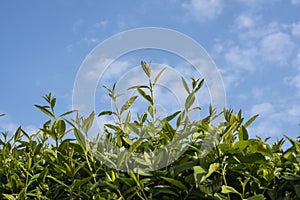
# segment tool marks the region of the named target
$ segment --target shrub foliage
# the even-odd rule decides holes
[[[90,150],[91,142],[86,144],[83,135],[87,134],[95,117],[94,112],[87,118],[77,116],[73,121],[69,115],[77,111],[72,111],[59,115],[55,115],[56,98],[49,94],[43,96],[48,105],[36,105],[42,112],[49,116],[49,120],[34,134],[28,134],[20,126],[13,136],[9,137],[9,132],[2,132],[0,139],[0,199],[104,199],[217,199],[243,199],[254,200],[269,199],[273,200],[282,199],[300,199],[300,141],[286,136],[271,145],[267,143],[268,138],[248,138],[247,127],[254,121],[257,115],[245,121],[240,110],[237,114],[232,110],[226,109],[220,114],[216,113],[210,107],[208,116],[193,122],[189,118],[189,112],[197,112],[200,108],[194,107],[195,95],[203,84],[203,80],[192,79],[191,86],[182,78],[183,87],[188,93],[184,110],[176,112],[163,119],[159,119],[156,115],[154,92],[157,81],[164,70],[159,73],[151,81],[151,69],[149,64],[142,62],[142,67],[149,80],[149,85],[138,86],[129,88],[136,91],[137,96],[133,96],[119,108],[116,102],[119,95],[115,93],[115,84],[111,89],[105,86],[115,106],[112,110],[104,111],[98,115],[113,115],[116,119],[115,123],[105,125],[102,137],[117,147],[118,152],[114,151],[115,155],[102,154],[96,157]],[[144,170],[134,169],[128,167],[128,171],[118,171],[118,166],[108,167],[102,159],[110,159],[111,163],[126,164],[126,156],[120,158],[124,150],[146,155],[133,161],[145,165]],[[147,111],[137,114],[134,121],[129,109],[138,97],[149,103]],[[185,148],[184,153],[172,163],[159,169],[152,171],[150,168],[169,158],[172,152],[182,150],[177,148]],[[174,140],[190,145],[176,146],[172,149],[167,149],[155,159],[149,159],[150,153],[160,149]],[[213,148],[203,154],[202,148],[207,138],[213,139]],[[212,123],[213,119],[219,115],[223,115],[224,121],[216,128]],[[286,140],[291,144],[289,149],[284,151],[282,147]],[[98,141],[97,148],[105,149],[105,145]],[[136,133],[139,137],[130,136],[130,132]],[[69,134],[73,134],[77,138],[65,137]],[[189,132],[188,136],[183,134]]]

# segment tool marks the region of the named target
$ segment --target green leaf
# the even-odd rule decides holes
[[[113,91],[109,88],[107,86],[103,85],[102,87],[106,89],[109,93],[113,93]]]
[[[190,107],[191,107],[195,100],[195,93],[193,92],[189,94],[185,102],[185,109],[188,111]]]
[[[146,94],[146,92],[139,88],[137,88],[138,93],[146,100],[152,105],[153,105],[153,101],[151,97],[150,96]]]
[[[233,193],[241,195],[236,189],[230,186],[224,185],[223,184],[221,193],[226,194]]]
[[[72,110],[67,112],[66,112],[60,115],[58,118],[60,118],[73,113],[76,112],[78,112],[78,110]]]
[[[240,141],[244,140],[248,140],[248,132],[246,128],[242,125],[239,130],[238,132],[238,136]]]
[[[202,79],[198,84],[195,90],[196,93],[199,89],[200,90],[204,83],[204,79]]]
[[[260,195],[256,195],[248,198],[245,200],[265,200],[265,198],[263,194],[258,194]]]
[[[84,132],[84,133],[88,133],[88,132],[92,126],[94,120],[95,114],[94,110],[87,118],[83,120],[82,124],[82,128]]]
[[[141,65],[144,71],[148,78],[152,77],[151,76],[151,72],[150,65],[148,65],[145,61],[141,61]]]
[[[128,155],[128,151],[123,151],[119,153],[118,154],[117,163],[117,167],[120,168],[121,168],[124,163],[124,160],[126,163],[126,159],[128,158],[126,158]]]
[[[170,121],[176,117],[180,112],[181,114],[181,111],[178,111],[168,116],[161,121],[166,121],[164,120],[169,121]]]
[[[175,186],[180,188],[181,189],[185,190],[186,192],[187,188],[182,182],[181,182],[177,180],[170,178],[165,177],[161,177],[161,178]]]
[[[7,194],[3,194],[4,197],[9,200],[16,200],[16,199],[13,195]]]
[[[260,153],[247,153],[246,155],[238,154],[237,153],[236,158],[242,163],[246,163],[244,164],[248,163],[250,164],[259,163],[264,163],[266,160],[264,156]]]
[[[252,139],[250,140],[245,140],[236,142],[233,146],[233,148],[236,148],[240,150],[241,151],[247,151],[247,153],[259,153],[263,155],[263,156],[267,156],[271,158],[273,155],[273,154],[272,150],[268,144],[262,143],[257,140]]]
[[[53,180],[62,186],[67,187],[65,188],[69,188],[69,186],[65,184],[65,183],[50,175],[48,175],[47,178],[49,178]]]
[[[294,188],[296,192],[297,197],[300,199],[300,184],[296,184],[298,185],[294,185]]]
[[[174,196],[179,197],[179,195],[175,192],[170,189],[172,188],[157,188],[159,189],[155,189],[153,193],[153,197],[157,196],[161,194],[173,195]]]
[[[166,67],[164,67],[156,76],[154,80],[154,86],[156,84],[161,75],[166,69]]]
[[[22,132],[21,126],[20,125],[14,135],[14,139],[15,141],[19,140],[20,136]]]
[[[56,122],[56,126],[58,133],[63,135],[64,134],[66,129],[66,125],[64,120],[59,120],[57,121]]]
[[[182,76],[181,79],[184,87],[188,94],[190,94],[189,88],[188,85],[186,81]]]
[[[254,116],[249,119],[244,125],[245,129],[246,128],[251,124],[252,124],[252,123],[259,115],[258,114]]]
[[[212,174],[218,170],[220,166],[220,163],[214,163],[210,164],[208,172],[205,176],[205,178],[207,178]]]
[[[118,178],[119,180],[129,186],[132,186],[134,184],[134,180],[131,178]]]
[[[156,110],[155,106],[150,105],[148,108],[148,111],[151,117],[154,118],[156,111]]]
[[[86,147],[86,145],[85,138],[82,133],[78,129],[74,127],[74,130],[73,131],[76,139],[78,143],[81,147],[84,151]]]
[[[171,140],[173,139],[174,135],[176,132],[176,130],[172,127],[170,123],[166,121],[164,121],[162,129],[165,131],[166,131],[166,133]]]
[[[180,126],[185,114],[185,111],[184,111],[182,112],[181,112],[177,119],[176,124],[177,128],[178,127]]]
[[[44,106],[36,105],[34,106],[37,107],[39,109],[47,115],[54,119],[56,119],[55,115],[48,110],[47,107],[48,106]]]
[[[138,96],[134,96],[132,97],[128,100],[126,102],[122,107],[120,112],[121,114],[125,111],[133,104],[137,97]]]
[[[85,184],[92,179],[92,176],[89,177],[88,177],[81,179],[75,179],[72,184],[72,187],[77,188],[78,188],[83,185]]]
[[[52,98],[50,102],[51,109],[54,109],[56,102],[56,98]]]
[[[195,161],[189,161],[187,162],[181,163],[175,166],[174,167],[174,175],[176,176],[180,173],[186,170],[190,170],[198,163]]]
[[[292,144],[296,151],[300,154],[300,142],[289,137],[285,135],[283,136],[288,139],[291,144]]]
[[[105,115],[111,115],[115,113],[111,111],[102,111],[102,112],[98,114],[98,117]]]
[[[129,149],[130,152],[132,152],[136,150],[140,145],[142,143],[144,139],[145,138],[140,138],[132,144]]]
[[[204,179],[206,174],[206,170],[200,166],[195,166],[193,167],[194,171],[194,177],[196,185],[196,187],[199,187],[199,185],[203,180]]]
[[[135,89],[140,88],[145,88],[150,90],[150,87],[145,85],[136,85],[138,86],[133,86],[128,88],[127,90]]]

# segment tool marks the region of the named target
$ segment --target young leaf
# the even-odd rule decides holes
[[[183,85],[185,89],[188,93],[189,95],[190,93],[189,88],[187,83],[185,79],[182,77],[181,77]]]
[[[152,77],[151,76],[151,70],[149,65],[147,65],[145,61],[141,61],[141,65],[144,71],[148,78]]]
[[[72,110],[67,112],[66,112],[60,115],[58,118],[60,118],[73,113],[76,112],[78,112],[78,110]]]
[[[244,125],[245,129],[246,128],[260,115],[256,114],[258,115],[255,115],[248,120]]]
[[[263,194],[257,194],[259,195],[252,196],[246,199],[247,200],[265,200],[265,198]]]
[[[154,83],[153,84],[155,85],[163,72],[165,71],[166,67],[164,67],[156,76],[154,80]]]
[[[178,127],[180,126],[183,119],[185,115],[185,111],[181,112],[177,119],[176,124],[177,128]]]
[[[20,125],[14,135],[14,139],[16,142],[19,138],[22,132],[21,126]]]
[[[34,106],[37,107],[39,109],[47,115],[54,119],[56,119],[55,115],[48,110],[47,107],[48,106],[44,106],[36,105]]]
[[[150,90],[150,87],[145,85],[136,85],[138,86],[133,86],[128,88],[127,90],[135,89],[140,88],[145,88]]]
[[[121,114],[125,111],[133,104],[137,97],[138,96],[134,96],[132,97],[128,100],[126,102],[122,107],[120,112]]]
[[[137,90],[141,96],[145,99],[152,105],[153,105],[153,101],[151,97],[145,93],[142,89],[138,88]]]
[[[194,171],[194,177],[196,185],[196,187],[199,187],[199,184],[204,180],[206,172],[207,171],[200,166],[195,166],[193,167]]]
[[[56,98],[52,98],[50,102],[51,109],[53,110],[55,106],[56,102]]]
[[[144,138],[140,138],[132,144],[129,149],[130,152],[132,152],[136,150],[144,140]]]
[[[88,132],[92,126],[94,120],[95,112],[93,111],[87,118],[83,120],[82,124],[82,128],[84,132],[84,133],[88,133]]]
[[[195,93],[193,92],[189,94],[185,102],[185,107],[186,111],[188,111],[190,107],[191,107],[195,100]]]
[[[207,178],[210,176],[219,169],[220,165],[219,163],[213,163],[211,164],[210,164],[208,172],[205,176]]]
[[[200,90],[204,83],[204,79],[202,79],[198,84],[195,90],[196,93],[199,89]]]
[[[56,123],[56,127],[59,134],[63,135],[64,134],[66,129],[66,125],[64,120],[58,120]]]
[[[230,186],[224,185],[223,184],[221,193],[226,194],[233,193],[241,195],[236,189]]]
[[[162,177],[161,178],[175,186],[186,191],[187,189],[187,187],[181,182],[172,178]]]
[[[105,115],[111,115],[115,113],[111,111],[102,111],[102,112],[98,114],[98,117]]]
[[[178,111],[168,116],[161,121],[166,121],[164,120],[169,121],[170,121],[176,117],[180,112],[181,114],[181,111]]]
[[[246,140],[248,140],[248,132],[246,128],[242,125],[239,130],[238,133],[238,135],[239,141]]]
[[[113,91],[109,88],[107,86],[103,85],[103,89],[104,87],[109,93],[113,93]]]

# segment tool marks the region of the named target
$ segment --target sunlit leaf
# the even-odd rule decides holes
[[[161,178],[175,186],[181,189],[186,190],[187,190],[187,187],[181,182],[177,180],[170,178],[165,177],[161,177]]]
[[[125,111],[130,108],[130,107],[134,102],[137,98],[137,96],[134,96],[132,97],[126,101],[126,102],[122,107],[120,112],[121,114]]]
[[[189,88],[188,85],[186,81],[182,76],[181,79],[184,87],[188,94],[190,94]]]
[[[251,124],[254,122],[253,121],[260,115],[256,114],[258,115],[255,115],[248,120],[244,125],[245,129],[246,128]]]
[[[233,193],[241,195],[240,194],[235,188],[234,188],[230,186],[224,185],[222,187],[222,191],[220,191],[224,194],[226,194]]]
[[[111,115],[115,113],[112,111],[102,111],[102,112],[98,114],[98,117],[105,115]]]
[[[166,69],[166,67],[164,67],[156,76],[153,83],[155,84],[153,85],[155,85],[162,74]]]
[[[151,76],[151,71],[150,67],[145,61],[141,61],[141,64],[142,68],[149,79]]]

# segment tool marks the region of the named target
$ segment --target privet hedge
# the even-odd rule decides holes
[[[133,161],[146,166],[143,170],[132,169],[128,166],[128,171],[117,171],[118,166],[108,167],[104,162],[89,151],[89,144],[85,143],[83,135],[87,134],[95,116],[94,112],[87,118],[78,116],[73,121],[70,114],[77,111],[71,111],[57,116],[54,111],[56,98],[49,94],[43,97],[48,104],[44,106],[36,105],[36,107],[49,116],[49,120],[34,134],[29,135],[20,126],[12,137],[8,137],[9,132],[2,132],[0,139],[0,199],[121,199],[240,199],[256,200],[267,199],[275,200],[282,199],[291,200],[300,199],[300,142],[287,136],[271,145],[267,143],[268,138],[248,138],[247,127],[254,121],[257,115],[245,121],[240,110],[237,114],[232,110],[225,109],[221,114],[225,120],[217,127],[212,126],[212,121],[218,114],[210,107],[207,117],[194,121],[189,120],[189,112],[198,112],[199,107],[194,108],[195,95],[203,84],[203,80],[192,79],[191,86],[183,79],[183,89],[189,93],[185,103],[185,110],[177,112],[163,119],[159,119],[156,115],[154,94],[156,83],[163,71],[159,73],[151,81],[151,69],[149,64],[142,62],[142,67],[149,80],[149,85],[137,86],[129,89],[136,90],[137,96],[133,96],[119,108],[116,102],[119,95],[115,93],[116,85],[111,88],[105,87],[115,106],[112,110],[104,111],[98,115],[112,115],[117,119],[115,123],[105,125],[102,137],[117,147],[119,155],[126,149],[130,152],[147,153],[160,149],[170,142],[176,140],[189,145],[176,146],[176,148],[186,148],[185,152],[170,165],[153,171],[150,170],[156,163],[168,158],[168,153],[172,153],[172,149],[165,150],[165,154],[155,159],[146,158]],[[147,111],[132,118],[129,108],[138,97],[150,103]],[[207,137],[213,138],[214,147],[204,155],[201,150]],[[121,163],[119,158],[103,153],[101,158],[110,159],[111,163],[117,165]],[[284,152],[282,146],[285,141],[290,142],[290,148]],[[188,128],[189,137],[178,137],[178,135],[186,133]],[[141,137],[130,137],[130,132],[135,133]],[[73,134],[77,139],[70,139],[67,134]],[[104,148],[104,144],[100,144],[98,148]],[[141,135],[141,131],[147,134]],[[213,133],[215,137],[209,137]]]

